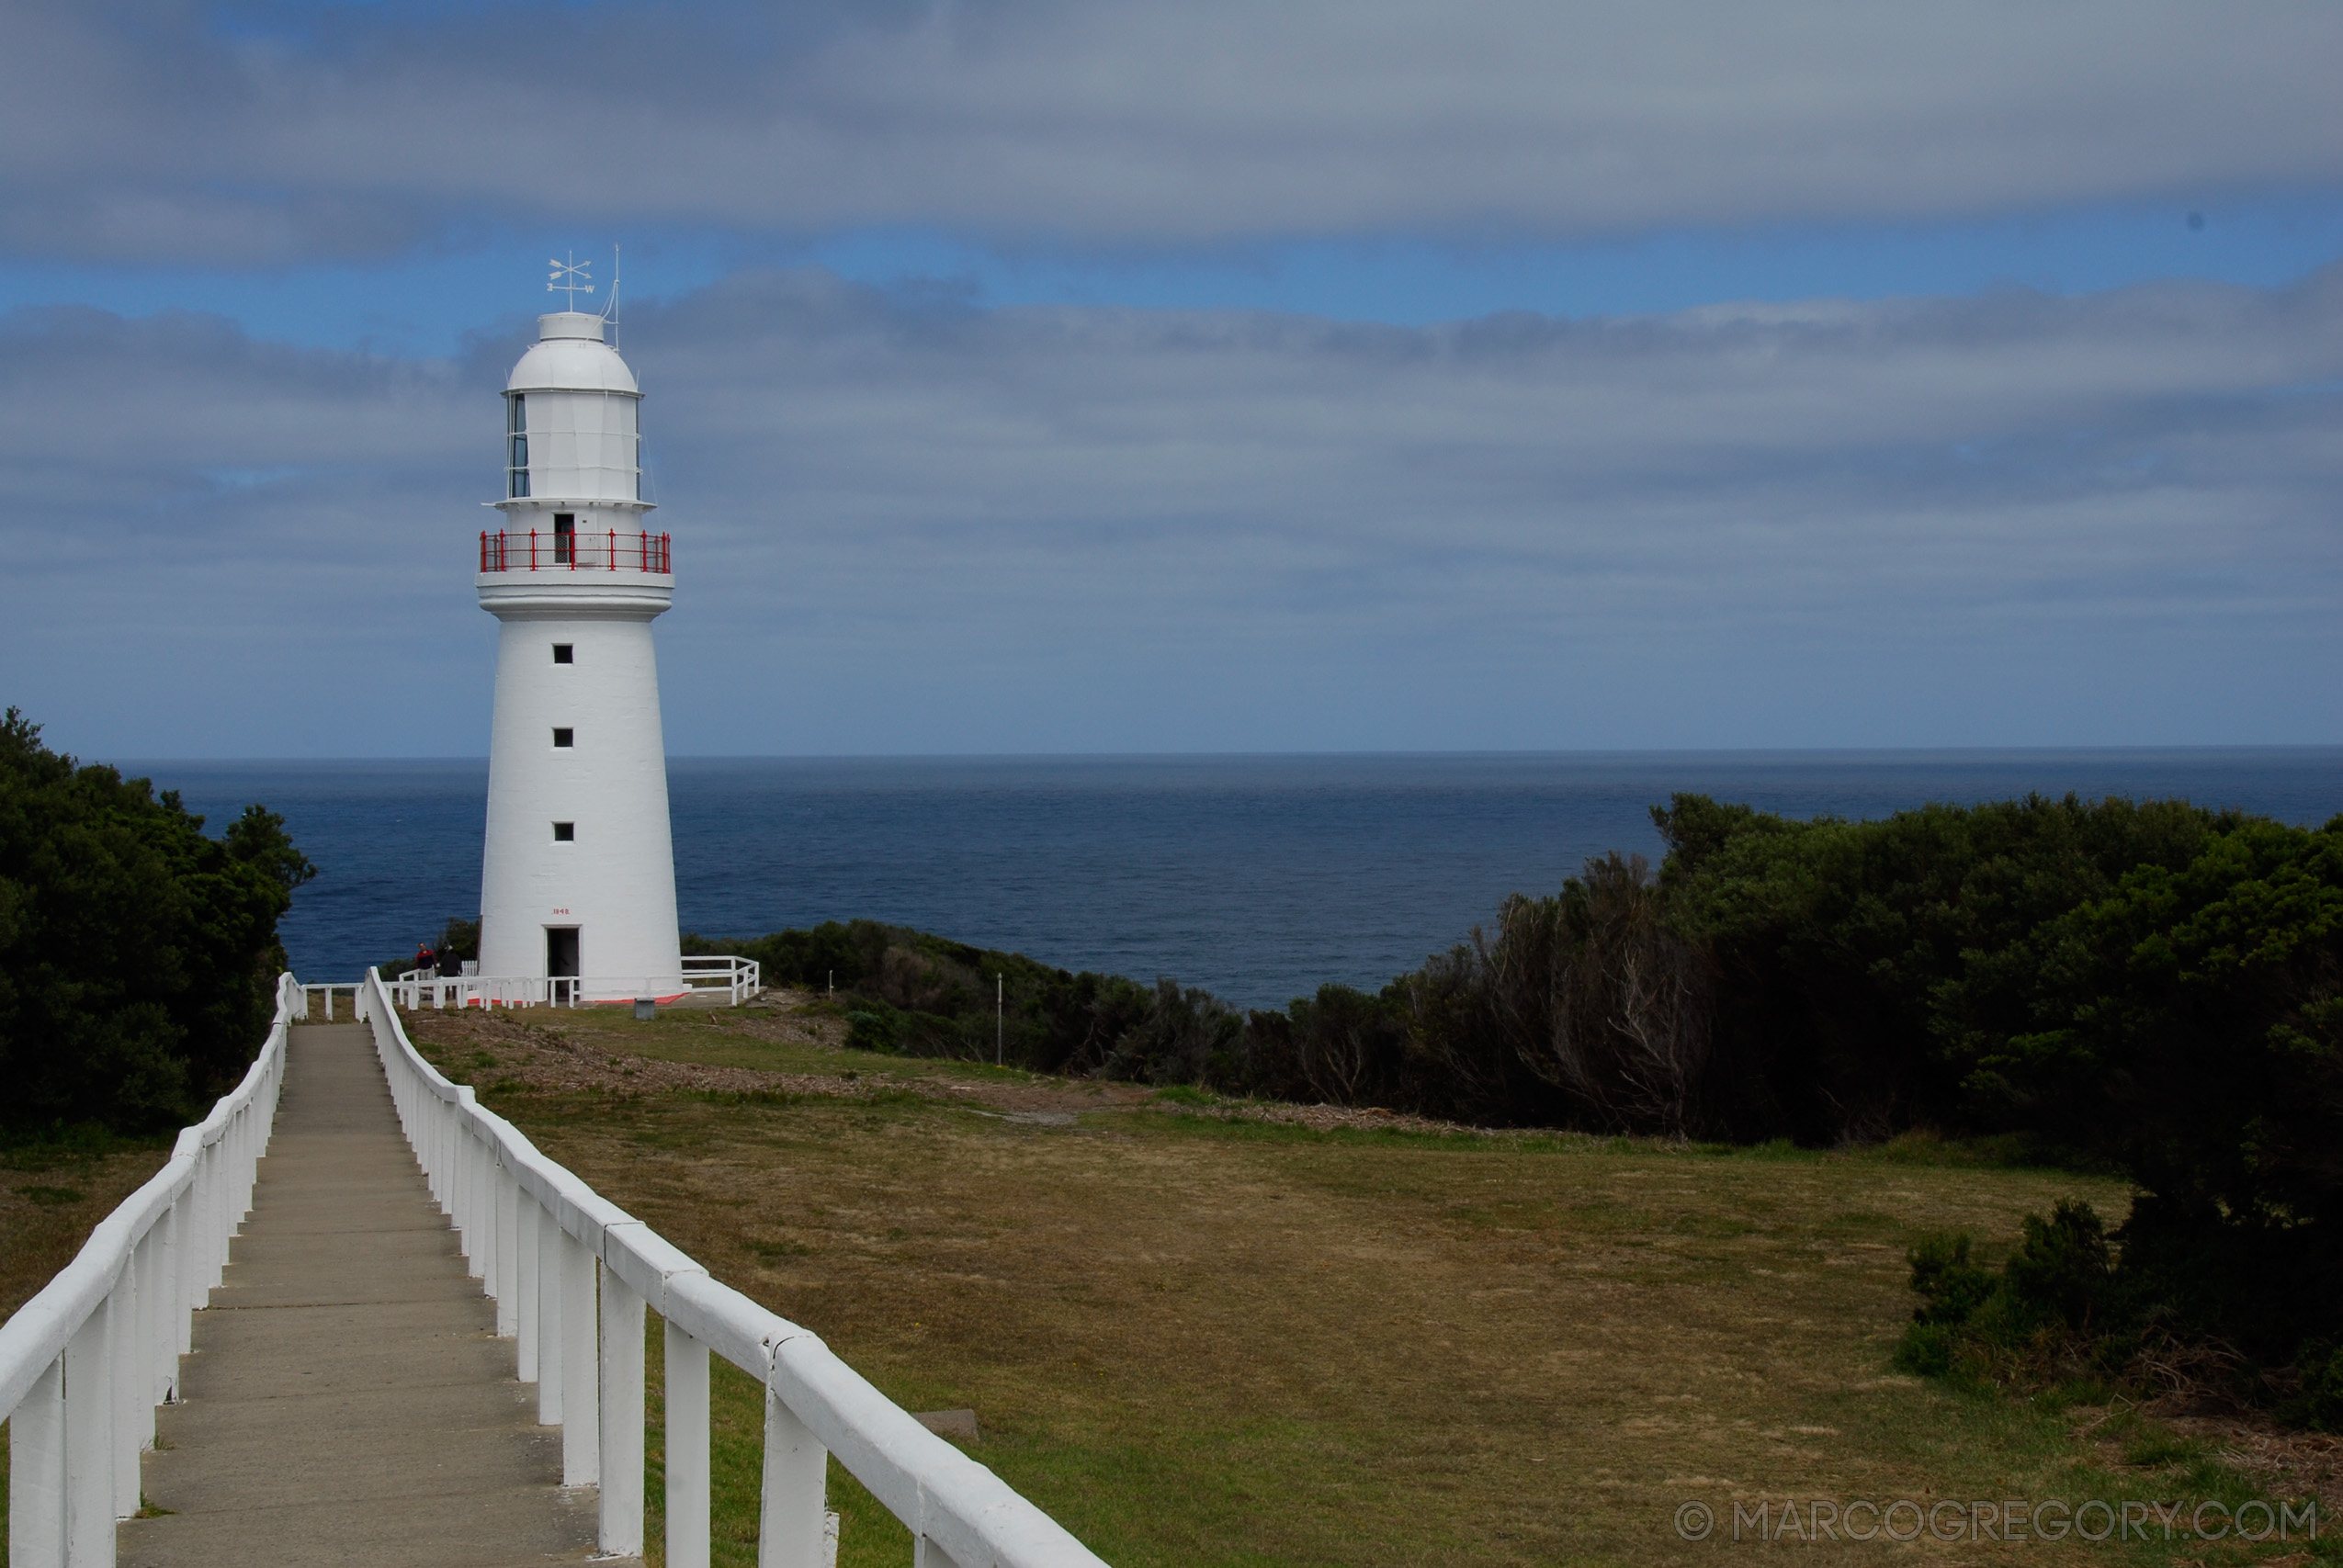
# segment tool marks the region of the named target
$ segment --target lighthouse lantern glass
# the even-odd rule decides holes
[[[509,393],[505,395],[508,407],[507,429],[508,440],[508,499],[525,498],[530,494],[525,393]]]

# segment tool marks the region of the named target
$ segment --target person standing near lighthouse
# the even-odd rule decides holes
[[[669,537],[649,532],[641,483],[639,385],[606,333],[606,317],[572,309],[539,317],[539,338],[513,368],[505,393],[505,479],[502,528],[481,535],[478,603],[500,621],[482,880],[480,971],[483,976],[547,979],[546,998],[559,1002],[672,997],[684,992],[662,734],[651,623],[673,601]],[[575,268],[555,286],[591,289]]]

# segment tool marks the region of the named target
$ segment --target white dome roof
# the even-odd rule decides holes
[[[617,351],[603,342],[602,318],[588,313],[564,311],[540,316],[540,340],[520,358],[508,378],[507,391],[583,390],[639,394],[639,387],[630,370]]]

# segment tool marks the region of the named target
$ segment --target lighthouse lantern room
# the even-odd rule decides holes
[[[651,624],[673,602],[668,536],[649,532],[641,482],[639,386],[596,314],[564,310],[539,318],[539,337],[513,368],[505,393],[503,526],[481,535],[478,602],[500,622],[481,897],[481,973],[487,976],[544,978],[550,1001],[614,1000],[683,993],[663,741]]]

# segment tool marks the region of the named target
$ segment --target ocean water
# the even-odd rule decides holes
[[[899,922],[1061,964],[1201,985],[1238,1005],[1278,1005],[1329,980],[1375,987],[1488,920],[1509,892],[1546,893],[1606,850],[1660,856],[1647,808],[1676,792],[1698,792],[1795,816],[1877,817],[1930,801],[1967,803],[2040,793],[2186,798],[2313,826],[2343,810],[2343,748],[876,759],[673,759],[669,770],[680,914],[685,928],[716,938],[859,917]],[[121,765],[182,795],[216,829],[251,801],[279,811],[322,874],[299,893],[282,931],[297,971],[307,979],[355,978],[367,964],[410,953],[453,915],[476,915],[486,787],[484,760],[306,762],[142,761]]]

